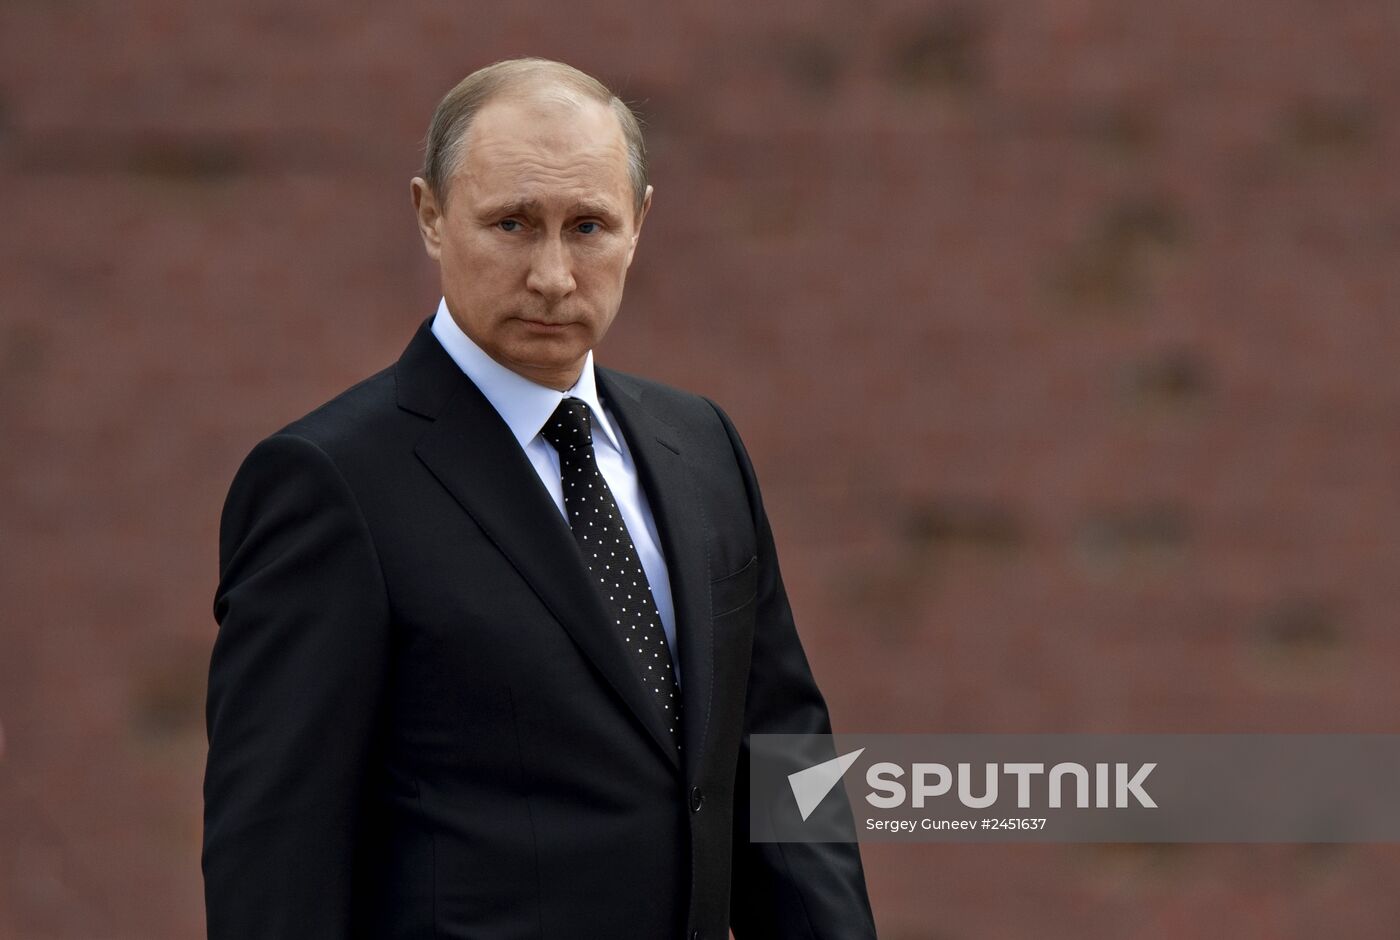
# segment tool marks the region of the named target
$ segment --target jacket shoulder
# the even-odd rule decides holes
[[[654,380],[611,369],[598,368],[607,383],[626,393],[630,394],[661,419],[678,426],[716,426],[725,419],[718,405],[705,396],[661,383]]]
[[[334,457],[380,437],[392,425],[399,423],[402,412],[397,405],[394,368],[390,366],[364,379],[275,432],[271,437],[288,436],[304,439]]]

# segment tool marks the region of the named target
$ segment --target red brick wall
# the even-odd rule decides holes
[[[1392,0],[926,4],[481,4],[192,3],[12,0],[0,7],[0,789],[0,938],[182,938],[202,931],[199,861],[203,675],[211,642],[217,512],[234,467],[256,439],[393,358],[438,297],[409,214],[407,183],[432,104],[464,72],[495,58],[530,53],[564,58],[615,83],[648,116],[657,196],[619,322],[600,358],[719,398],[743,429],[763,479],[801,627],[839,728],[851,731],[1397,731],[1400,589],[1400,16]],[[867,846],[872,894],[884,937],[1393,937],[1400,918],[1400,852],[1388,848],[999,846]]]

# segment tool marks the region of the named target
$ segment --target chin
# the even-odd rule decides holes
[[[572,343],[565,347],[554,344],[516,344],[507,350],[507,360],[523,369],[539,372],[568,372],[580,368],[589,350],[586,346]]]

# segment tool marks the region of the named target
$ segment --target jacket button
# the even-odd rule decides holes
[[[690,806],[693,813],[698,813],[701,809],[705,799],[704,794],[699,786],[692,788],[690,795]]]

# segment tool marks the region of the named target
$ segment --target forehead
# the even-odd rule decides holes
[[[453,186],[475,201],[510,199],[547,203],[581,199],[630,201],[627,145],[619,122],[611,108],[599,102],[560,95],[539,95],[491,101],[477,113],[467,133]]]

